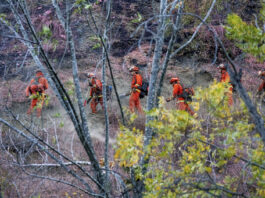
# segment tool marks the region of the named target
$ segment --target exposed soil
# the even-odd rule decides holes
[[[8,38],[0,37],[1,41],[0,50],[0,117],[12,120],[4,110],[7,106],[19,119],[26,123],[26,126],[32,127],[37,134],[58,149],[75,160],[88,161],[88,157],[82,146],[69,117],[50,87],[47,92],[51,99],[49,105],[43,108],[42,119],[36,118],[31,119],[26,113],[31,101],[24,96],[25,89],[36,68],[35,63],[29,59],[23,62],[27,49],[21,44]],[[127,93],[130,89],[131,76],[129,75],[128,68],[133,65],[138,65],[145,80],[149,80],[153,46],[143,42],[139,49],[137,40],[131,39],[130,35],[137,25],[130,22],[136,18],[138,12],[147,17],[151,11],[143,2],[136,7],[136,0],[118,0],[113,2],[114,12],[120,15],[115,19],[118,24],[114,32],[115,37],[112,41],[111,48],[111,64],[114,71],[115,81],[119,94]],[[55,163],[50,158],[44,159],[41,152],[35,148],[33,144],[19,137],[10,135],[11,131],[6,127],[0,125],[2,140],[5,149],[11,151],[11,157],[5,152],[0,158],[0,174],[7,178],[6,197],[19,197],[16,193],[16,186],[20,191],[22,197],[42,196],[40,197],[67,197],[67,193],[73,197],[82,197],[80,192],[74,192],[77,190],[64,185],[41,179],[32,179],[25,171],[15,166],[10,168],[9,163],[16,160],[19,156],[28,153],[26,157],[26,163]],[[185,87],[207,87],[212,80],[219,79],[219,72],[214,65],[207,63],[214,58],[208,56],[214,49],[210,41],[200,48],[193,47],[186,49],[173,60],[169,64],[162,90],[162,95],[166,98],[172,95],[172,88],[169,82],[170,78],[178,76]],[[100,57],[101,49],[93,49],[94,44],[91,40],[91,32],[84,33],[85,25],[78,29],[78,23],[86,24],[80,16],[76,16],[77,18],[73,23],[74,35],[76,39],[79,77],[84,95],[87,91],[87,81],[85,73],[90,72],[96,72],[98,78],[101,78],[101,71],[97,68]],[[91,114],[90,106],[86,106],[89,130],[98,158],[102,158],[104,154],[105,130],[105,120],[100,104],[97,115]],[[71,80],[71,62],[69,51],[65,51],[65,58],[60,66],[61,57],[64,53],[64,41],[60,45],[53,54],[49,47],[47,52],[64,85]],[[243,70],[242,84],[250,91],[255,92],[260,81],[257,77],[257,71],[264,68],[264,64],[260,64],[250,57],[246,57],[242,62],[237,61]],[[109,157],[113,161],[113,147],[118,130],[119,132],[120,113],[114,92],[111,99],[108,103],[108,108],[110,127],[110,147]],[[55,175],[65,179],[69,179],[68,175],[59,168],[48,168],[44,170],[39,170],[44,176]],[[240,8],[250,17],[253,13],[253,5],[257,10],[257,4],[253,2],[244,6],[235,3],[234,8]],[[187,29],[176,43],[184,42],[193,33],[192,29]],[[51,8],[43,5],[32,13],[36,17]],[[143,130],[145,119],[141,117],[136,120],[138,128]],[[122,107],[128,108],[129,96],[121,99]],[[171,102],[166,104],[166,108],[175,108],[175,104]],[[146,97],[141,100],[142,107],[146,106]],[[218,23],[216,27],[218,33],[223,33]],[[199,37],[205,40],[210,40],[206,34]],[[8,14],[8,11],[4,5],[0,10]],[[108,72],[107,84],[111,84],[111,80]],[[17,122],[12,122],[17,128],[22,129]],[[60,31],[58,24],[53,24],[59,33]],[[150,29],[155,29],[156,24],[150,24]],[[7,158],[11,160],[1,164]],[[14,181],[18,186],[10,185]],[[259,106],[260,111],[265,107]],[[145,38],[151,36],[146,33]],[[236,51],[235,56],[240,52]],[[240,2],[236,0],[232,2]]]

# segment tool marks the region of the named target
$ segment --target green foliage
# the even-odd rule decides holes
[[[38,31],[38,35],[42,40],[43,44],[51,45],[51,46],[53,50],[54,51],[55,51],[59,43],[58,40],[54,39],[53,36],[52,32],[50,28],[48,26],[44,25],[42,28],[42,29],[39,33]]]
[[[97,43],[95,44],[94,44],[92,48],[93,50],[97,49],[101,47],[101,43]]]
[[[46,94],[41,94],[38,92],[35,94],[30,95],[30,97],[28,98],[32,99],[36,99],[38,100],[37,104],[34,108],[34,110],[39,108],[43,108],[42,107],[44,103],[47,107],[48,105],[50,100],[50,96]]]
[[[91,41],[92,41],[93,45],[92,49],[95,50],[93,49],[97,49],[101,47],[102,46],[100,38],[97,36],[92,36],[88,39]]]
[[[64,127],[64,122],[60,122],[59,127],[62,128]]]
[[[6,18],[6,14],[1,13],[0,16],[1,19],[5,19]]]
[[[115,159],[119,161],[119,165],[125,167],[131,167],[137,164],[139,160],[139,155],[144,153],[143,152],[143,133],[140,131],[134,128],[131,130],[123,126],[121,126],[121,130],[122,132],[118,135],[117,139],[117,143],[115,146],[116,148]]]
[[[2,21],[4,23],[9,26],[10,25],[11,25],[7,19],[6,18],[7,15],[3,13],[0,13],[0,21]]]
[[[230,14],[227,18],[227,26],[225,26],[226,32],[226,36],[230,39],[234,41],[235,41],[236,45],[245,52],[250,54],[254,56],[260,60],[261,61],[265,61],[265,34],[262,29],[259,28],[251,24],[248,24],[241,19],[238,15],[234,14]],[[263,18],[263,22],[264,24],[265,7],[265,2],[263,2],[263,7],[261,10],[260,19],[262,20]]]
[[[76,0],[74,5],[75,5],[76,10],[75,8],[74,12],[77,13],[81,14],[81,13],[83,9],[87,10],[92,8],[92,4],[90,3],[88,2],[90,1],[84,0]]]
[[[262,3],[262,8],[260,12],[260,21],[264,23],[265,19],[265,0],[263,0]]]
[[[53,117],[58,118],[62,117],[61,116],[61,114],[59,112],[55,114],[54,113]]]
[[[57,141],[55,136],[53,136],[52,138],[52,142],[55,146],[57,142]]]
[[[33,196],[32,198],[41,198],[41,195],[39,193],[37,196]]]
[[[137,18],[136,18],[132,20],[131,19],[131,23],[140,23],[143,19],[142,15],[138,12],[137,13]]]
[[[207,12],[211,5],[208,0],[203,0],[198,3],[197,1],[191,0],[182,1],[184,2],[184,12],[187,13],[195,13],[201,16],[205,16]],[[187,25],[194,24],[194,26],[198,25],[200,22],[200,21],[193,17],[189,16],[185,16],[184,18],[183,16],[182,22]],[[223,10],[224,8],[223,4],[224,5],[222,0],[217,0],[215,6],[215,8],[219,11]],[[208,21],[212,18],[211,17],[210,15],[207,21]]]
[[[53,51],[54,53],[59,43],[58,40],[54,39],[52,39],[52,45]]]
[[[42,30],[43,31],[39,32],[39,36],[44,37],[47,39],[50,39],[52,35],[52,32],[49,27],[48,27],[44,25],[42,28]]]
[[[65,84],[66,89],[68,94],[74,102],[75,100],[76,102],[75,92],[75,88],[73,80],[68,80]]]
[[[50,96],[46,94],[44,98],[44,103],[47,107],[50,101]]]
[[[265,182],[265,171],[259,167],[251,165],[251,163],[245,163],[236,156],[244,157],[250,161],[264,166],[265,162],[265,154],[263,145],[261,139],[258,135],[252,136],[254,125],[250,123],[250,118],[243,102],[234,109],[228,106],[228,99],[226,94],[229,90],[229,85],[225,83],[220,83],[214,82],[208,88],[195,90],[194,102],[191,104],[200,118],[195,118],[185,111],[170,109],[166,109],[164,105],[164,99],[161,97],[159,107],[147,113],[154,118],[147,125],[155,130],[155,134],[147,148],[143,146],[143,132],[125,127],[121,125],[121,131],[118,135],[117,142],[115,149],[115,158],[121,166],[132,167],[136,167],[136,178],[141,179],[144,181],[146,191],[143,197],[209,197],[209,193],[218,196],[227,197],[232,195],[231,192],[237,192],[237,186],[243,182],[256,186],[256,191],[252,192],[251,197],[260,197],[264,196]],[[147,172],[143,175],[138,164],[144,153],[150,160],[147,168]],[[243,167],[239,169],[237,173],[233,175],[227,170],[228,164]],[[243,179],[241,175],[246,175]],[[212,178],[217,178],[215,182]],[[204,192],[204,188],[209,190]]]

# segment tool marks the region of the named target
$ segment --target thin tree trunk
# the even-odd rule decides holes
[[[109,189],[108,186],[110,185],[109,178],[109,171],[108,173],[109,166],[109,162],[108,157],[109,151],[108,146],[109,148],[109,120],[108,109],[106,91],[106,53],[108,53],[109,46],[108,41],[109,40],[107,34],[108,34],[110,18],[111,10],[111,0],[108,0],[106,4],[107,4],[106,7],[107,13],[105,26],[103,36],[104,40],[106,44],[106,48],[107,49],[103,48],[103,59],[102,72],[103,92],[104,113],[105,119],[105,154],[104,159],[106,172],[105,175],[105,188],[109,193]],[[106,196],[109,197],[109,195],[106,191]]]
[[[160,6],[160,10],[159,25],[157,29],[157,34],[155,40],[155,46],[154,55],[152,63],[151,75],[149,83],[149,90],[147,102],[147,111],[149,111],[155,107],[156,99],[156,84],[158,75],[160,68],[160,61],[162,53],[162,49],[164,42],[165,21],[166,17],[164,16],[167,3],[167,1],[165,0],[161,0]],[[146,125],[144,137],[144,150],[146,150],[145,148],[149,145],[154,133],[152,128],[147,126],[147,123],[153,119],[155,119],[151,116],[146,116]],[[136,179],[134,186],[134,197],[140,198],[143,196],[143,192],[145,188],[144,185],[144,181],[139,180],[137,181]],[[140,161],[140,165],[142,168],[142,173],[144,176],[147,170],[146,167],[147,163],[148,165],[149,159],[146,155],[148,153],[145,153]],[[135,180],[134,170],[133,169],[132,174],[133,180]]]
[[[57,15],[60,21],[68,36],[70,49],[72,58],[72,62],[73,78],[75,86],[76,94],[78,102],[79,109],[82,122],[82,131],[78,135],[82,144],[87,152],[93,167],[95,171],[96,176],[100,184],[103,185],[104,183],[103,175],[96,157],[92,142],[92,140],[89,133],[86,116],[83,105],[82,100],[81,88],[80,85],[78,77],[78,69],[75,50],[75,47],[73,39],[72,31],[69,23],[70,19],[69,12],[70,12],[69,7],[70,6],[68,0],[66,0],[67,14],[67,20],[64,19],[59,7],[55,1],[56,0],[52,0],[54,6],[56,10]]]
[[[176,17],[176,22],[173,21],[172,28],[173,29],[172,31],[171,38],[169,42],[167,52],[164,60],[162,66],[162,71],[158,86],[157,91],[156,106],[158,106],[159,98],[161,95],[162,90],[163,86],[163,83],[167,69],[168,64],[170,60],[170,56],[174,45],[176,41],[177,36],[176,34],[178,31],[181,25],[181,14],[184,6],[184,2],[178,9],[178,13]],[[172,8],[176,6],[174,5],[176,4],[172,5]],[[174,9],[171,9],[171,16],[172,14],[172,10]],[[174,20],[174,15],[173,18]]]

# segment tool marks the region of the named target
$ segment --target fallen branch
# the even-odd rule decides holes
[[[59,164],[49,164],[45,163],[47,164],[28,164],[22,165],[20,166],[27,167],[60,167],[63,165]],[[82,165],[91,165],[91,163],[86,161],[75,161],[74,163],[70,162],[63,163],[64,166],[77,165],[75,164]]]

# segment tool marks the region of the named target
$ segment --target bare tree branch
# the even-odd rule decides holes
[[[1,37],[12,38],[25,41],[33,44],[38,44],[36,42],[25,39],[21,37],[10,36],[2,35],[0,36],[3,36]],[[0,18],[0,20],[1,22],[6,24],[5,21]]]
[[[21,121],[17,119],[13,113],[9,111],[9,114],[10,112],[12,116],[18,123],[21,126],[31,135],[39,141],[37,142],[40,142],[46,146],[54,152],[77,167],[80,170],[89,178],[95,183],[99,186],[101,185],[100,183],[83,169],[83,167],[76,163],[68,157],[60,152],[58,151],[50,145],[48,144],[44,141],[37,135],[24,125]]]
[[[90,192],[84,189],[79,186],[72,183],[66,182],[68,181],[60,180],[55,178],[47,177],[39,175],[28,173],[30,172],[25,171],[26,173],[27,174],[34,177],[44,179],[49,180],[60,183],[65,184],[69,186],[73,187],[87,194],[88,195],[95,197],[102,197],[104,198],[104,196],[102,195]]]
[[[48,164],[46,163],[44,164],[25,164],[20,166],[25,167],[47,167],[45,168],[50,167],[61,167],[61,165],[59,164],[50,164],[52,163]],[[86,161],[75,161],[74,163],[70,162],[63,163],[64,165],[64,166],[77,165],[75,164],[82,165],[87,165],[91,166],[91,163]]]
[[[37,139],[35,138],[30,137],[23,132],[18,129],[7,122],[1,118],[0,117],[0,122],[1,122],[16,132],[16,133],[25,138],[31,142],[35,143],[36,145],[37,146],[46,153],[54,160],[58,163],[70,174],[75,178],[79,180],[88,190],[89,191],[91,191],[91,189],[87,182],[81,177],[73,171],[66,166],[65,167],[64,163],[48,151],[40,144],[39,144]]]
[[[92,165],[96,172],[96,176],[100,184],[104,185],[104,181],[103,177],[98,161],[96,157],[95,152],[92,146],[92,140],[91,140],[88,128],[87,121],[83,105],[83,103],[80,85],[78,77],[78,70],[76,57],[74,41],[73,40],[72,31],[69,22],[69,3],[70,2],[66,1],[66,8],[67,20],[63,19],[60,8],[59,7],[55,0],[52,0],[53,6],[55,7],[57,15],[68,36],[69,40],[69,42],[72,58],[73,80],[74,78],[76,94],[82,122],[82,134],[78,135],[81,141],[88,153],[88,155],[91,161]]]

